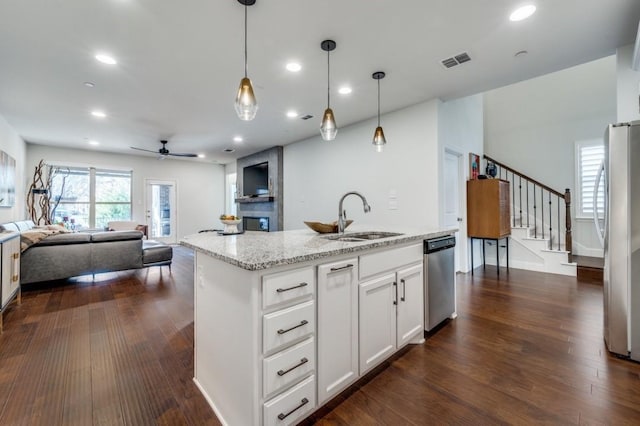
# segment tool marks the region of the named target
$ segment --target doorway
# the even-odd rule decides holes
[[[444,180],[442,188],[443,190],[443,226],[446,228],[457,228],[462,229],[463,225],[463,219],[461,213],[463,203],[460,195],[464,195],[464,190],[460,188],[463,181],[464,183],[463,154],[445,147],[444,160]],[[460,273],[462,264],[461,255],[463,253],[461,246],[467,247],[460,238],[461,232],[459,231],[455,233],[456,240],[455,253],[455,271]]]
[[[149,238],[169,244],[175,244],[177,239],[175,202],[176,198],[176,185],[175,181],[146,180],[145,184],[146,202],[146,218]]]

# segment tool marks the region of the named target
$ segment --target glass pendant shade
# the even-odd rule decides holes
[[[250,79],[245,77],[241,80],[240,84],[235,102],[235,109],[237,114],[240,119],[247,121],[253,120],[258,110],[258,106]]]
[[[373,144],[375,147],[377,152],[382,152],[383,150],[384,145],[386,144],[386,140],[383,129],[380,125],[375,130],[373,140]]]
[[[338,130],[333,112],[331,108],[327,108],[324,112],[322,122],[320,128],[322,138],[326,141],[330,141],[334,140],[337,134]]]

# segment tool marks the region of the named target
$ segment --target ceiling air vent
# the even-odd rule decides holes
[[[470,56],[465,52],[459,54],[449,58],[444,59],[441,61],[442,65],[446,68],[451,68],[460,64],[467,62],[471,60]]]
[[[309,114],[299,117],[303,120],[309,120],[307,119],[313,118],[313,116]]]

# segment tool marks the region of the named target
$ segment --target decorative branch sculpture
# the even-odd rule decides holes
[[[59,196],[53,197],[54,204],[51,203],[52,195],[52,183],[55,176],[61,172],[61,168],[54,166],[46,165],[45,160],[40,160],[34,171],[33,181],[29,187],[26,198],[27,202],[27,209],[30,219],[37,225],[45,225],[52,224],[53,219],[53,215],[64,193],[64,187],[70,170],[66,169],[66,173],[62,178],[61,188]]]

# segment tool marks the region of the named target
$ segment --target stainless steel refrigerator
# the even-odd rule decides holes
[[[633,122],[609,125],[605,134],[605,155],[603,171],[603,180],[605,192],[604,243],[604,338],[610,352],[640,361],[640,121]]]

